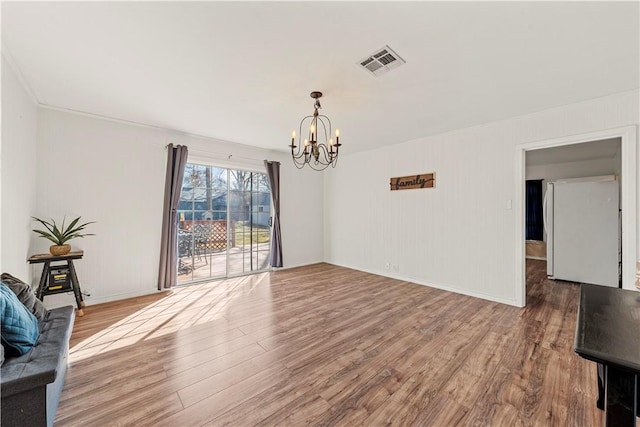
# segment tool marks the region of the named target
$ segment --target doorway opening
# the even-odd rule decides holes
[[[234,169],[191,163],[186,164],[180,200],[178,207],[178,285],[186,284],[241,275],[265,270],[269,267],[271,210],[271,196],[268,178],[265,173],[238,169]]]
[[[525,254],[527,261],[527,283],[550,279],[559,284],[566,282],[595,284],[616,287],[621,283],[620,197],[621,149],[621,138],[613,138],[530,151],[526,153],[525,233]]]
[[[516,194],[516,273],[519,280],[516,286],[516,299],[519,306],[526,305],[526,294],[527,258],[533,263],[553,263],[554,256],[546,249],[550,234],[547,226],[544,230],[542,240],[534,239],[527,240],[527,235],[540,235],[527,229],[527,180],[542,180],[540,188],[542,198],[547,194],[547,182],[574,182],[600,180],[607,180],[612,176],[616,176],[619,200],[619,224],[607,231],[607,235],[612,234],[617,248],[614,263],[618,262],[622,287],[630,290],[635,284],[635,265],[637,254],[637,169],[636,126],[630,126],[595,133],[520,145],[517,150],[516,167],[518,183]],[[540,272],[541,268],[537,268],[535,274],[542,275],[546,280],[546,274]]]

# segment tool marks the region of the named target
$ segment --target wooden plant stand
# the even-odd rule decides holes
[[[72,251],[66,255],[56,256],[49,254],[41,254],[33,255],[27,259],[30,264],[44,263],[43,269],[36,295],[38,299],[43,300],[44,296],[49,295],[73,291],[77,305],[77,316],[84,316],[83,309],[85,305],[73,261],[74,260],[83,258],[83,251]],[[62,267],[68,267],[69,271],[71,287],[61,287],[57,289],[49,284],[51,271]],[[53,265],[50,263],[59,261],[65,263]]]

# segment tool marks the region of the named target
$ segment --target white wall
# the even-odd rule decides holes
[[[636,90],[493,123],[420,139],[352,155],[346,150],[339,167],[325,174],[325,255],[327,262],[516,305],[519,280],[516,276],[515,255],[515,211],[506,207],[513,200],[518,180],[515,175],[516,145],[570,135],[574,135],[639,123],[638,91]],[[427,172],[436,172],[436,189],[389,191],[389,178]],[[392,267],[389,271],[383,268],[388,261]]]
[[[1,263],[3,272],[8,272],[28,282],[31,282],[31,270],[26,261],[31,254],[30,242],[31,236],[31,216],[36,214],[37,138],[37,127],[38,109],[22,86],[13,70],[2,56],[2,141],[1,164],[2,206],[1,229],[2,238],[1,249]]]
[[[166,159],[166,145],[170,143],[187,145],[194,156],[239,166],[258,165],[264,171],[261,159],[283,156],[248,147],[151,128],[127,124],[42,108],[40,113],[38,146],[39,150],[38,215],[57,218],[81,215],[84,220],[98,221],[89,230],[98,235],[72,241],[72,248],[85,250],[85,257],[75,263],[83,290],[91,290],[92,297],[87,300],[89,304],[155,292],[157,284],[159,251]],[[308,222],[302,223],[300,219],[322,223],[322,199],[306,200],[304,205],[296,203],[296,197],[311,188],[322,188],[321,174],[294,173],[285,161],[282,168],[282,225],[285,266],[322,262],[322,229],[307,230]],[[47,306],[73,303],[72,295],[53,295],[44,299]],[[46,252],[47,243],[35,238],[39,250]],[[41,267],[34,267],[38,278]]]
[[[294,165],[290,155],[280,153],[279,156],[273,155],[272,158],[281,162],[281,224],[282,230],[284,267],[288,268],[310,264],[324,261],[324,251],[323,240],[324,232],[323,209],[324,204],[323,193],[323,174],[306,167],[299,171]]]

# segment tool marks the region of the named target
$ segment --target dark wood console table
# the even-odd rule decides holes
[[[596,362],[604,367],[604,395],[605,425],[609,427],[616,426],[636,426],[636,417],[638,416],[640,364],[640,292],[604,286],[581,284],[580,299],[574,350],[583,358]]]
[[[78,310],[77,311],[77,316],[83,316],[83,309],[85,305],[73,261],[74,260],[83,258],[83,251],[72,251],[66,255],[56,256],[49,254],[42,254],[34,255],[28,258],[29,264],[44,263],[43,269],[36,295],[38,299],[43,300],[44,296],[48,295],[73,291],[76,301]],[[70,282],[70,287],[62,286],[53,286],[50,282],[50,275],[55,269],[62,267],[68,267]],[[59,261],[65,263],[53,265],[50,263]]]

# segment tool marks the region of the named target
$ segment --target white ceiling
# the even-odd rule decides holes
[[[290,133],[312,109],[311,90],[324,91],[323,110],[340,129],[344,152],[365,150],[637,88],[639,84],[639,47],[638,2],[31,2],[2,2],[2,49],[42,105],[79,111],[261,147],[286,150]],[[356,62],[387,43],[408,63],[376,78],[356,66]]]
[[[609,159],[613,159],[621,148],[621,138],[613,138],[604,140],[594,141],[584,143],[567,145],[544,149],[528,151],[526,154],[526,167],[582,161]]]

